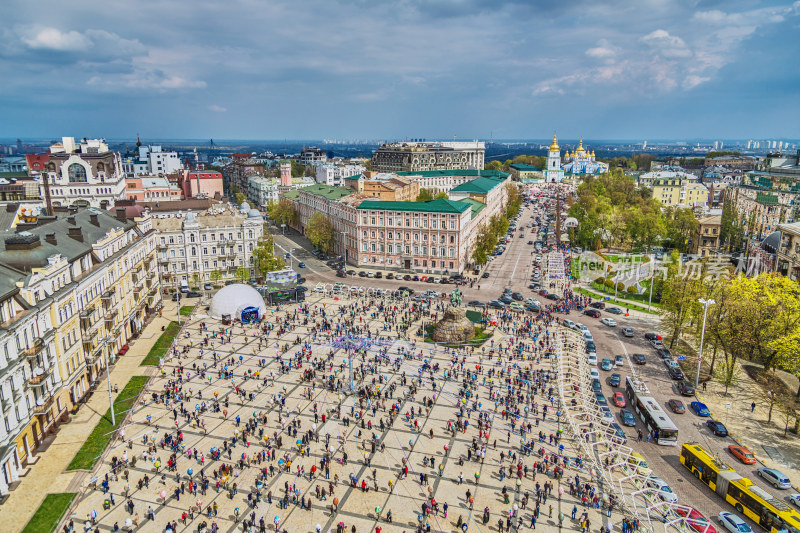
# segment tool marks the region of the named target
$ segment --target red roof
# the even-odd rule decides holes
[[[43,171],[47,162],[49,161],[49,154],[27,154],[26,157],[28,168],[29,170],[38,171]]]

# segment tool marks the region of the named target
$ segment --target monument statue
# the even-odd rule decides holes
[[[462,296],[460,290],[456,287],[451,293],[450,298],[452,307],[460,307],[460,306],[462,302]]]
[[[475,331],[475,326],[466,316],[466,310],[455,307],[449,307],[444,312],[443,318],[435,325],[432,333],[432,337],[435,342],[452,343],[461,343],[469,340],[473,338]],[[457,297],[460,304],[460,293]]]

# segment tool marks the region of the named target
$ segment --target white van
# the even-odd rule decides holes
[[[181,280],[180,283],[180,292],[185,293],[189,292],[189,288],[187,280]]]
[[[572,320],[566,319],[564,319],[563,322],[563,326],[573,329],[574,329],[575,325],[575,324]]]

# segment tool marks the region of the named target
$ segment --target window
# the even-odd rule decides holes
[[[74,163],[68,167],[68,176],[69,182],[78,183],[78,182],[83,183],[87,182],[87,177],[85,168],[81,164]]]

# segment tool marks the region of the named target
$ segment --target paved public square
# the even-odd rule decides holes
[[[575,468],[575,453],[569,434],[562,437],[563,453],[558,451],[553,367],[545,315],[501,320],[483,346],[450,348],[420,342],[419,327],[438,318],[449,303],[441,300],[430,305],[404,300],[309,295],[305,303],[271,307],[261,324],[227,326],[202,314],[203,303],[185,325],[173,354],[168,357],[94,474],[97,488],[85,488],[70,517],[78,530],[96,514],[92,527],[101,531],[129,528],[144,531],[236,531],[243,530],[336,531],[338,527],[350,531],[455,531],[461,521],[472,531],[497,531],[500,523],[529,529],[533,512],[539,507],[536,528],[556,529],[560,512],[566,528],[581,529],[571,516],[576,497],[570,495],[569,484],[578,474],[582,484],[593,484],[586,471]],[[351,396],[347,352],[358,352],[354,359],[356,399]],[[587,510],[592,531],[601,524],[598,510]],[[566,467],[562,478],[554,476],[556,466]],[[487,524],[482,521],[485,508],[491,513]],[[578,502],[577,518],[587,508]],[[101,485],[108,478],[108,495]]]

